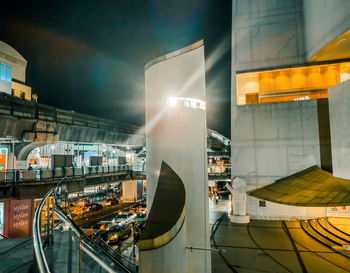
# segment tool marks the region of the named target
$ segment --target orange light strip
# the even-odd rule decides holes
[[[329,88],[343,81],[350,79],[350,63],[338,63],[336,64],[329,64],[273,70],[257,72],[250,72],[241,74],[237,74],[237,105],[275,102],[286,101],[297,101],[324,98],[328,98],[328,88]]]

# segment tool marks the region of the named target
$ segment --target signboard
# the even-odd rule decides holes
[[[8,152],[8,148],[6,147],[0,147],[0,172],[5,172],[7,169],[7,162]]]
[[[24,238],[32,236],[32,226],[34,211],[34,200],[9,200],[4,202],[4,218],[3,225],[4,235],[10,238]]]

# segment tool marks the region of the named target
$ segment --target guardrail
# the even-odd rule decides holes
[[[123,272],[132,273],[133,271],[128,269],[124,264],[123,260],[119,261],[117,260],[84,234],[76,224],[72,220],[69,215],[69,210],[67,206],[68,196],[66,178],[64,178],[56,187],[46,194],[35,213],[33,225],[33,235],[35,262],[34,271],[45,273],[60,271],[67,269],[67,272]],[[57,230],[53,225],[56,218],[60,219],[63,223]]]
[[[140,129],[138,126],[130,125],[112,120],[104,119],[72,111],[60,109],[50,106],[34,102],[21,99],[14,96],[3,93],[0,93],[0,114],[11,115],[20,118],[34,119],[59,123],[63,124],[80,126],[112,130],[117,130],[122,133],[133,134],[137,133]]]
[[[76,168],[68,167],[64,168],[46,169],[24,170],[12,170],[0,173],[0,183],[22,182],[31,181],[38,181],[54,179],[59,179],[65,177],[82,177],[95,175],[99,175],[113,173],[123,171],[132,171],[132,167],[128,165],[120,165],[118,166],[100,166],[88,167]]]
[[[46,203],[47,203],[48,199],[52,194],[53,193],[53,189],[47,193],[38,207],[35,213],[33,223],[33,238],[34,254],[37,265],[38,270],[42,273],[46,273],[50,272],[50,271],[47,260],[46,261],[44,250],[44,245],[42,237],[42,224],[41,226],[42,221],[41,221],[43,216],[42,213],[43,208]],[[48,237],[46,232],[44,239],[45,239],[45,242]]]

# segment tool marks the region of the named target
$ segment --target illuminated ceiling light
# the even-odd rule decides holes
[[[171,107],[175,107],[177,103],[177,99],[173,97],[169,97],[171,98],[168,98],[167,103],[167,105]]]
[[[205,102],[201,100],[193,98],[178,98],[170,97],[167,101],[167,105],[171,107],[180,106],[187,108],[198,109],[204,110],[206,109],[205,105],[206,106]]]

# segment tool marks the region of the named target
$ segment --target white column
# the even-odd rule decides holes
[[[206,98],[205,77],[204,46],[202,41],[188,47],[159,58],[147,66],[145,71],[146,131],[147,159],[147,205],[150,209],[155,195],[162,160],[166,162],[179,176],[185,186],[186,194],[185,208],[186,212],[184,223],[177,235],[167,244],[159,248],[140,252],[140,260],[139,273],[157,272],[161,273],[176,272],[184,273],[189,272],[211,273],[211,252],[206,250],[196,250],[190,251],[185,247],[193,247],[206,249],[210,248],[210,234],[208,200],[207,168],[206,115],[204,104]]]

